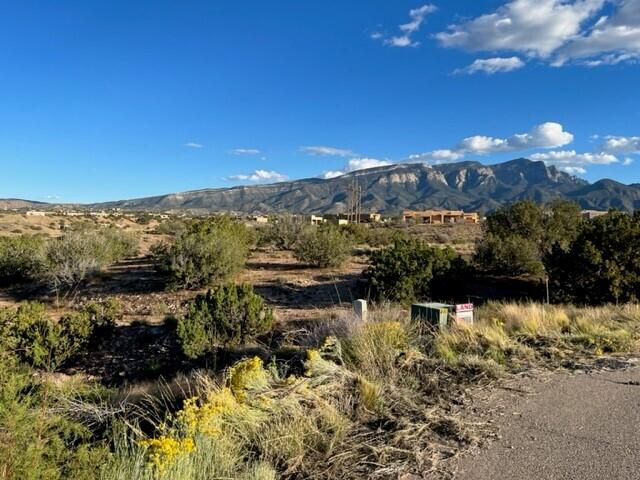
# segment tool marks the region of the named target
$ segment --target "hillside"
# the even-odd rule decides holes
[[[43,202],[32,201],[20,199],[0,199],[0,210],[5,209],[27,209],[40,208],[50,206],[50,204]]]
[[[601,180],[593,184],[540,162],[521,158],[493,165],[485,165],[473,161],[431,166],[423,164],[400,164],[357,171],[332,179],[311,178],[265,185],[240,186],[229,188],[207,189],[149,197],[86,205],[94,209],[120,208],[126,210],[170,211],[260,213],[290,212],[297,213],[341,213],[345,211],[349,187],[356,178],[362,189],[362,211],[376,211],[386,213],[396,213],[403,209],[437,208],[487,212],[507,203],[524,199],[532,199],[538,202],[547,202],[555,198],[564,197],[577,201],[583,208],[603,210],[616,208],[629,211],[640,207],[640,184],[625,185],[611,180]]]

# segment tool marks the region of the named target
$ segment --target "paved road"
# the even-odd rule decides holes
[[[548,382],[533,384],[534,395],[515,395],[504,392],[500,394],[504,413],[498,418],[499,438],[485,448],[461,456],[456,462],[456,480],[575,480],[640,480],[640,366],[634,366],[626,370],[606,371],[570,375],[565,373],[553,374]]]

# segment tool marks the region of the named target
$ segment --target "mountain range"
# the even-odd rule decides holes
[[[349,187],[356,181],[362,192],[362,212],[397,213],[404,209],[456,209],[485,213],[517,200],[530,199],[540,202],[548,202],[556,198],[567,198],[578,202],[584,209],[605,210],[612,208],[629,211],[640,208],[640,184],[627,185],[608,179],[591,183],[540,162],[520,158],[495,165],[486,165],[472,161],[435,165],[405,163],[356,171],[331,179],[312,178],[264,185],[239,186],[228,188],[205,189],[136,199],[81,205],[86,208],[95,209],[119,208],[124,210],[151,211],[231,212],[251,214],[285,212],[311,214],[342,213],[346,211]],[[5,203],[24,206],[23,200],[0,200],[0,208],[8,208]],[[42,208],[43,204],[34,202],[34,206]]]

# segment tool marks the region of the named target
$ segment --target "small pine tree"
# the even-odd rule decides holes
[[[304,263],[320,268],[333,267],[337,267],[341,265],[345,262],[349,255],[353,246],[353,239],[348,233],[332,226],[327,225],[318,227],[310,227],[304,231],[294,248],[294,255],[296,259]]]
[[[266,306],[262,297],[255,293],[251,285],[245,284],[238,286],[234,284],[218,286],[204,294],[199,295],[189,303],[186,314],[177,321],[177,334],[183,351],[188,358],[196,358],[208,353],[221,346],[240,346],[249,340],[267,332],[271,329],[274,319],[272,310]]]

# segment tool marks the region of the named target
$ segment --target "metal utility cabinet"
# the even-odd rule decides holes
[[[446,329],[450,322],[450,316],[455,306],[441,303],[420,303],[418,304],[413,304],[411,308],[411,316],[412,320],[416,320],[427,323],[435,328],[438,328],[442,330]]]
[[[438,328],[443,331],[453,323],[463,323],[469,325],[473,324],[474,320],[474,305],[470,303],[453,305],[440,303],[418,303],[411,306],[411,318],[428,324],[434,328]]]

